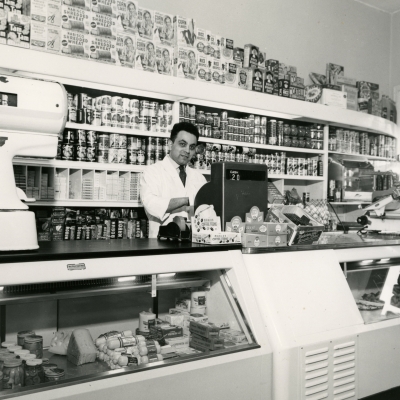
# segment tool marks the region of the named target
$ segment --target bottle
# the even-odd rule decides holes
[[[135,230],[136,226],[135,217],[135,213],[133,209],[131,209],[129,215],[128,223],[127,228],[127,238],[130,239],[135,239]]]
[[[323,176],[323,166],[322,155],[320,155],[322,154],[318,155],[317,173],[318,176]]]
[[[105,233],[104,235],[106,239],[110,239],[111,229],[111,228],[110,209],[108,209],[106,213],[105,220],[104,218],[105,229]]]

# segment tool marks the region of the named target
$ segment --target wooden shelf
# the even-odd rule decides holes
[[[35,207],[36,206],[50,206],[73,207],[90,207],[113,208],[139,208],[143,207],[142,202],[132,201],[124,201],[102,200],[86,200],[64,199],[53,199],[51,200],[38,200],[32,203],[27,203],[27,205]]]
[[[395,162],[396,160],[383,157],[374,156],[368,155],[359,154],[345,153],[330,151],[328,151],[328,155],[331,154],[345,155],[354,156],[358,156],[363,158],[367,158],[369,160],[373,160],[389,162]]]
[[[275,179],[280,180],[278,179],[291,180],[310,181],[324,181],[324,177],[322,176],[299,176],[295,175],[277,174],[268,174],[268,179]]]

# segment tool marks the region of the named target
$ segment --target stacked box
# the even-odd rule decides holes
[[[290,90],[290,98],[305,101],[305,92],[304,79],[297,76],[296,75],[296,80],[292,82],[292,78],[289,79],[291,79]]]
[[[175,42],[174,33],[173,16],[170,14],[162,13],[155,10],[154,19],[155,17],[154,41],[156,45],[161,44],[169,47],[174,46]]]
[[[123,32],[130,35],[136,35],[137,31],[138,17],[137,13],[138,11],[138,2],[134,0],[116,0],[116,10],[117,16],[116,27],[118,32]]]
[[[221,47],[220,45],[221,53],[221,58],[223,62],[228,63],[233,62],[234,40],[222,37],[221,38]]]
[[[285,74],[283,78],[278,80],[278,94],[280,97],[284,97],[289,98],[290,96],[290,85],[289,76]]]
[[[250,90],[255,91],[261,93],[263,92],[264,85],[263,78],[263,72],[261,69],[257,68],[248,68],[249,74],[247,90]]]
[[[219,336],[220,328],[210,323],[204,323],[200,322],[190,321],[190,332],[199,336],[210,339],[213,338],[218,338]]]
[[[137,37],[136,57],[135,64],[135,68],[141,70],[151,72],[155,72],[156,66],[156,61],[155,46],[153,42],[149,40],[147,40]]]
[[[197,56],[195,49],[191,48],[176,46],[174,50],[174,76],[189,79],[196,80],[197,76],[197,71],[198,67]]]
[[[63,207],[55,207],[52,212],[51,217],[51,229],[50,227],[51,233],[51,239],[54,241],[62,241],[64,237],[65,219],[66,213],[66,209]]]
[[[199,56],[201,55],[208,56],[210,53],[210,49],[208,48],[207,31],[207,30],[200,28],[196,28],[195,33],[196,37],[195,42],[195,47],[197,51]]]
[[[250,84],[251,72],[250,73],[251,69],[249,68],[239,68],[237,73],[238,75],[237,86],[239,89],[243,89],[247,90]]]
[[[174,16],[174,45],[180,47],[195,47],[196,37],[195,32],[196,34],[195,20],[191,18],[188,18],[180,16]]]
[[[287,246],[287,224],[283,223],[274,223],[260,222],[258,223],[246,223],[245,232],[243,236],[243,245],[246,247],[272,247]]]
[[[237,88],[238,86],[239,74],[238,76],[239,67],[238,63],[237,63],[233,61],[229,62],[224,62],[225,68],[225,85],[228,86]]]
[[[209,56],[213,58],[214,59],[220,59],[220,46],[218,42],[218,36],[210,31],[208,29],[207,31],[207,36],[208,46]]]
[[[217,337],[213,338],[209,338],[195,334],[194,333],[191,337],[190,343],[190,347],[200,351],[216,350],[223,349],[225,348],[224,343],[224,339],[222,338]]]
[[[121,32],[117,32],[116,37],[116,51],[117,55],[116,64],[119,66],[130,68],[135,68],[136,44],[136,36],[132,34],[128,33]]]
[[[140,37],[144,39],[151,40],[152,42],[154,36],[153,32],[154,28],[154,11],[146,8],[139,7],[138,10],[138,17],[137,32]]]
[[[327,89],[324,88],[322,91],[322,95],[319,101],[322,104],[329,106],[337,107],[339,108],[346,109],[347,107],[347,94],[344,92],[340,92],[335,90]]]
[[[214,57],[213,59],[212,57],[211,77],[211,82],[215,84],[223,84],[225,81],[225,64],[219,59]]]
[[[248,68],[258,68],[259,49],[257,46],[250,44],[246,44],[244,47],[244,54],[243,67]]]
[[[327,63],[326,68],[326,74],[327,84],[337,85],[337,81],[341,79],[344,75],[344,67],[336,64],[331,63]]]
[[[265,63],[266,67],[266,74],[267,74],[269,70],[270,74],[272,74],[272,79],[273,89],[272,94],[274,95],[278,95],[279,91],[278,85],[279,75],[279,61],[277,60],[269,59],[268,61],[267,59]],[[271,94],[268,90],[266,93]],[[264,91],[265,89],[265,84],[264,86]],[[268,88],[269,90],[269,85]]]
[[[347,109],[358,111],[358,90],[355,86],[345,85],[347,84],[342,84],[341,86],[341,90],[347,94]]]
[[[197,80],[203,81],[206,82],[210,82],[211,80],[211,66],[208,64],[212,62],[207,55],[201,52],[197,52],[198,56],[198,65]]]
[[[7,15],[7,22],[8,24],[6,38],[7,45],[18,47],[26,48],[30,48],[30,27],[31,21],[30,17],[19,13],[16,11],[9,11]]]
[[[0,44],[6,44],[7,42],[7,35],[8,21],[7,17],[8,13],[8,8],[5,7],[3,2],[1,0],[0,2]]]
[[[171,76],[173,71],[173,64],[174,48],[160,44],[158,46],[157,43],[155,48],[156,54],[156,59],[157,71],[159,74]]]
[[[233,61],[239,65],[239,67],[243,67],[244,57],[244,50],[243,48],[235,47],[233,51]]]
[[[69,5],[74,7],[83,9],[87,11],[90,11],[91,9],[91,0],[62,0],[62,4]]]
[[[91,9],[92,12],[102,14],[108,15],[114,18],[115,20],[117,17],[117,7],[116,0],[92,0]]]
[[[379,98],[379,85],[377,84],[372,83],[363,81],[357,81],[356,86],[358,90],[358,105],[359,111],[366,113],[368,113],[368,104],[370,100],[372,97],[372,93],[377,93]]]
[[[61,17],[62,21],[61,28],[64,30],[70,30],[81,33],[85,34],[89,34],[90,32],[91,17],[92,13],[84,9],[67,5],[61,5]]]

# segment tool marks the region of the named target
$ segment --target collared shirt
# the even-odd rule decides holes
[[[180,168],[179,170],[180,165],[173,160],[170,156],[169,154],[168,156],[167,156],[170,161],[171,162],[173,166],[176,170],[179,176],[180,172]],[[184,166],[185,168],[185,172],[186,170],[186,166]]]

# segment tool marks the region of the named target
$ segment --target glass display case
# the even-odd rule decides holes
[[[347,281],[357,306],[365,324],[373,323],[400,317],[400,260],[385,259],[379,260],[368,260],[346,263],[345,270]]]

